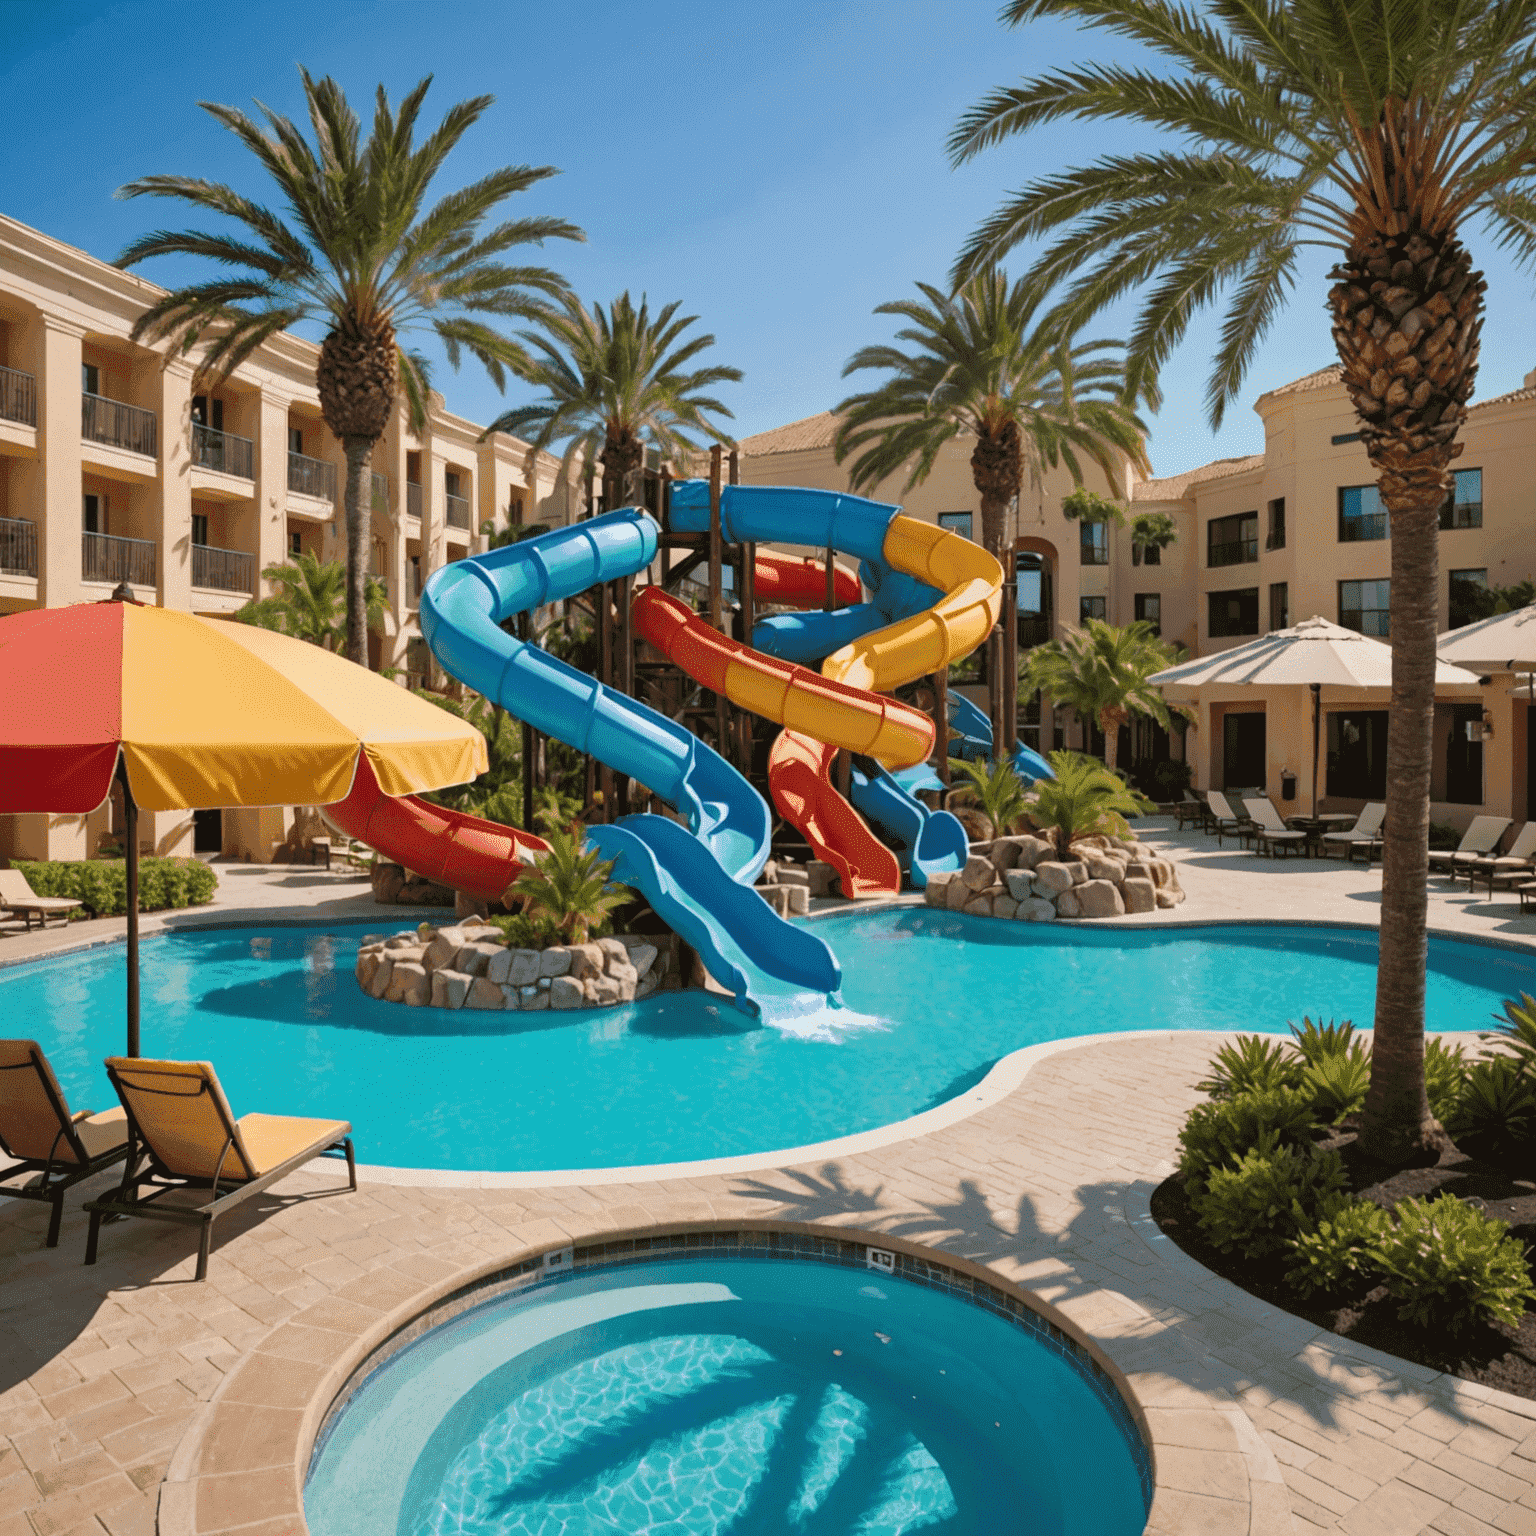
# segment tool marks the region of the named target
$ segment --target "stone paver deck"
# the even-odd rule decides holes
[[[1218,1036],[1156,1033],[1034,1047],[1019,1086],[968,1117],[908,1139],[807,1164],[704,1176],[510,1189],[368,1182],[351,1195],[328,1164],[294,1177],[221,1222],[207,1284],[192,1284],[194,1238],[184,1229],[137,1221],[104,1229],[100,1265],[83,1268],[83,1191],[69,1201],[60,1248],[43,1250],[44,1208],[0,1202],[0,1536],[299,1536],[301,1461],[327,1402],[368,1349],[429,1302],[532,1251],[645,1228],[754,1222],[878,1233],[894,1245],[937,1248],[1028,1289],[1058,1309],[1120,1369],[1142,1407],[1157,1466],[1152,1531],[1187,1536],[1338,1530],[1350,1536],[1536,1536],[1536,1406],[1383,1356],[1258,1303],[1183,1256],[1149,1222],[1148,1196],[1170,1167],[1177,1129]],[[1332,917],[1361,908],[1380,875],[1314,868],[1305,878],[1336,881],[1304,914],[1284,909],[1285,865],[1263,881],[1196,835],[1186,840],[1187,915],[1233,917],[1237,890],[1249,915]],[[1437,927],[1503,922],[1436,897]]]

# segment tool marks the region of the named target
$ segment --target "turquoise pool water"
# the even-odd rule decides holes
[[[375,1002],[358,991],[352,972],[364,926],[185,931],[147,940],[142,950],[143,1053],[214,1061],[236,1110],[350,1118],[362,1160],[411,1167],[535,1170],[681,1161],[793,1147],[881,1126],[936,1105],[976,1084],[997,1059],[1025,1045],[1087,1033],[1150,1028],[1281,1031],[1305,1013],[1369,1024],[1373,1014],[1376,937],[1366,930],[1239,924],[1180,929],[1008,924],[917,908],[840,915],[816,921],[843,963],[845,1011],[827,1011],[783,1028],[758,1023],[705,992],[662,993],[638,1005],[593,1013],[458,1013]],[[0,971],[2,1031],[40,1039],[75,1106],[99,1108],[114,1102],[100,1062],[123,1045],[123,949],[115,947]],[[1432,940],[1427,1011],[1432,1029],[1485,1029],[1504,998],[1536,990],[1536,968],[1525,954],[1493,946]]]
[[[802,1260],[737,1260],[709,1257],[579,1274],[526,1296],[494,1301],[422,1336],[369,1377],[338,1415],[312,1463],[304,1505],[313,1536],[583,1536],[664,1531],[682,1536],[898,1536],[922,1530],[945,1536],[1135,1536],[1147,1515],[1130,1433],[1071,1361],[1016,1323],[898,1277]]]

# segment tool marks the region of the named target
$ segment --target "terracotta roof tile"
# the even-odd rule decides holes
[[[1341,380],[1341,368],[1335,364],[1304,376],[1266,392],[1260,399],[1264,399],[1319,390],[1339,384]]]
[[[837,416],[831,412],[824,412],[739,440],[739,450],[745,457],[811,450],[831,446],[838,422]]]
[[[1150,479],[1140,482],[1133,487],[1132,501],[1162,501],[1184,499],[1194,485],[1243,473],[1263,466],[1264,454],[1256,454],[1218,460],[1174,476]]]

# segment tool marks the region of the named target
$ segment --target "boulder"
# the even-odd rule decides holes
[[[571,962],[568,974],[577,981],[583,981],[590,977],[602,974],[605,966],[605,955],[603,949],[598,942],[589,942],[570,947]]]
[[[809,892],[805,887],[781,885],[757,887],[758,892],[771,909],[780,917],[787,918],[790,914],[790,892],[803,892],[808,904]]]
[[[508,985],[513,958],[515,951],[497,945],[496,952],[488,960],[484,974],[490,981],[499,986]]]
[[[1057,917],[1057,907],[1050,901],[1040,897],[1030,897],[1018,902],[1014,920],[1034,922],[1051,921]]]
[[[765,885],[777,883],[777,875],[778,865],[777,861],[771,859],[766,862],[755,883]]]
[[[992,898],[986,895],[973,895],[961,909],[965,914],[991,917],[992,913]]]
[[[981,891],[995,882],[997,872],[989,857],[971,853],[958,877],[961,882],[973,892]]]
[[[645,980],[658,956],[658,949],[654,944],[642,943],[628,946],[629,962],[635,969],[639,980]]]
[[[370,877],[375,903],[387,905],[397,904],[401,892],[406,882],[406,871],[398,864],[379,862],[371,872]]]
[[[488,911],[488,901],[484,898],[475,896],[463,891],[455,891],[454,907],[456,918],[484,918]]]
[[[787,887],[787,916],[803,916],[809,913],[810,900],[815,893],[815,887]]]
[[[1079,903],[1081,915],[1086,918],[1103,918],[1121,915],[1125,912],[1125,903],[1118,888],[1111,879],[1091,879],[1075,887],[1072,893]]]
[[[408,880],[401,888],[396,900],[398,905],[413,906],[439,906],[448,907],[453,905],[455,893],[450,889],[428,881]]]
[[[1162,887],[1171,883],[1172,877],[1172,866],[1170,861],[1154,858],[1146,861],[1147,871],[1155,886]]]
[[[504,1001],[503,1005],[506,1010],[519,1010],[522,1006],[521,989],[510,985],[502,985],[500,989]]]
[[[1075,889],[1069,889],[1060,893],[1055,899],[1055,909],[1058,917],[1065,918],[1079,918],[1082,914],[1081,907]]]
[[[420,994],[416,1005],[424,1005],[430,998],[431,986],[429,974],[421,963],[403,962],[397,960],[394,964],[385,994],[386,1000],[398,1002],[410,1002],[412,993]]]
[[[947,887],[956,876],[949,873],[929,875],[923,897],[927,906],[938,908],[945,908],[947,899]]]
[[[1087,876],[1090,881],[1103,881],[1116,882],[1123,877],[1123,865],[1117,860],[1107,855],[1089,852],[1083,861]]]
[[[466,944],[460,949],[452,968],[456,970],[475,977],[482,977],[488,975],[488,966],[492,959],[506,952],[503,946],[481,940],[477,940]]]
[[[1013,869],[1017,863],[1019,852],[1018,840],[1010,837],[995,839],[989,853],[990,859],[996,869],[1001,873]]]
[[[1080,860],[1067,861],[1066,866],[1072,875],[1074,884],[1079,885],[1085,884],[1088,878],[1087,866]]]
[[[806,869],[791,863],[786,862],[779,864],[776,883],[782,886],[798,885],[808,887],[810,883],[810,876]]]
[[[1033,877],[1029,869],[1017,868],[1006,871],[1005,880],[1009,895],[1017,902],[1033,898],[1035,894]]]
[[[627,950],[621,940],[614,937],[606,937],[594,940],[604,958],[604,969],[614,963],[628,964]]]
[[[538,980],[540,964],[540,952],[532,949],[518,949],[509,951],[511,958],[507,979],[508,984],[524,987],[534,984]]]
[[[362,950],[358,956],[355,974],[359,985],[365,992],[369,991],[374,976],[383,962],[383,955],[378,951]]]
[[[808,889],[810,895],[818,898],[829,896],[832,892],[833,882],[836,878],[836,871],[828,864],[819,860],[813,862],[807,867]]]
[[[1018,852],[1014,867],[1033,870],[1041,862],[1055,857],[1054,844],[1047,838],[1028,835],[1022,835],[1014,840],[1018,846]]]
[[[603,975],[587,979],[582,985],[586,997],[594,1006],[613,1006],[624,1000],[624,989],[620,982],[611,976]],[[633,998],[635,988],[631,985],[629,989],[629,999]]]
[[[486,976],[477,976],[471,983],[465,1002],[466,1007],[476,1009],[501,1009],[505,1005],[501,986],[491,981]]]
[[[1004,894],[995,896],[992,900],[991,915],[996,918],[1011,919],[1016,915],[1018,903],[1011,895]]]
[[[386,953],[376,968],[367,986],[367,990],[370,996],[376,999],[382,999],[387,995],[392,979],[392,975],[396,962],[393,956]]]
[[[549,1007],[555,1010],[569,1010],[583,1006],[585,999],[583,984],[570,976],[561,974],[552,978],[548,993]]]
[[[451,968],[460,950],[463,946],[461,937],[453,930],[441,930],[425,948],[422,963],[428,973]]]
[[[435,1007],[454,1009],[464,1006],[473,977],[448,969],[441,969],[432,973],[431,1003]]]
[[[1170,909],[1177,906],[1185,900],[1185,893],[1181,890],[1167,887],[1157,888],[1156,897],[1159,909]]]
[[[572,954],[570,948],[562,946],[554,946],[540,953],[538,972],[540,978],[554,978],[567,976],[571,968]]]
[[[1032,885],[1034,895],[1052,899],[1071,888],[1075,882],[1073,872],[1074,866],[1057,861],[1046,860],[1035,866]]]
[[[385,941],[385,949],[391,951],[407,948],[424,948],[424,940],[428,940],[435,935],[435,930],[424,924],[423,927],[429,930],[426,934],[414,933],[402,933],[394,935]]]
[[[1157,889],[1149,878],[1128,875],[1121,888],[1124,899],[1125,910],[1130,913],[1141,913],[1155,911]]]
[[[520,1006],[523,1011],[536,1011],[548,1009],[550,1005],[550,990],[532,984],[523,986],[519,990]]]
[[[976,893],[957,875],[948,882],[945,888],[945,903],[948,910],[957,911],[962,909],[965,904]]]
[[[608,967],[607,976],[619,984],[622,996],[627,988],[627,995],[624,1000],[632,999],[639,979],[636,969],[628,963],[612,962]]]
[[[636,1002],[649,996],[661,986],[661,978],[653,972],[643,976],[636,988],[635,997]]]

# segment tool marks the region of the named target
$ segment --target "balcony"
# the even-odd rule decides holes
[[[1208,567],[1215,568],[1257,562],[1259,557],[1257,537],[1208,544]]]
[[[334,463],[317,460],[291,450],[288,455],[287,481],[289,491],[336,504],[336,468]]]
[[[253,480],[254,445],[251,440],[205,426],[199,423],[192,423],[191,458],[193,466],[249,480]]]
[[[158,453],[157,418],[154,412],[101,396],[86,393],[82,395],[82,437],[87,440],[154,458]]]
[[[446,524],[450,527],[467,530],[471,527],[470,514],[470,504],[467,499],[447,492],[445,498],[446,511],[445,516]]]
[[[255,591],[256,569],[255,555],[245,552],[195,544],[192,547],[192,587],[197,588],[253,595]]]
[[[422,487],[419,483],[407,482],[406,487],[406,508],[408,516],[420,520],[422,513]]]
[[[33,427],[37,425],[35,380],[31,374],[0,366],[0,418]]]
[[[0,518],[0,575],[18,576],[36,578],[38,573],[37,534],[35,523],[23,519]]]
[[[116,584],[125,581],[135,586],[152,587],[156,585],[156,545],[153,541],[118,537],[86,532],[82,536],[82,577],[83,581]]]

